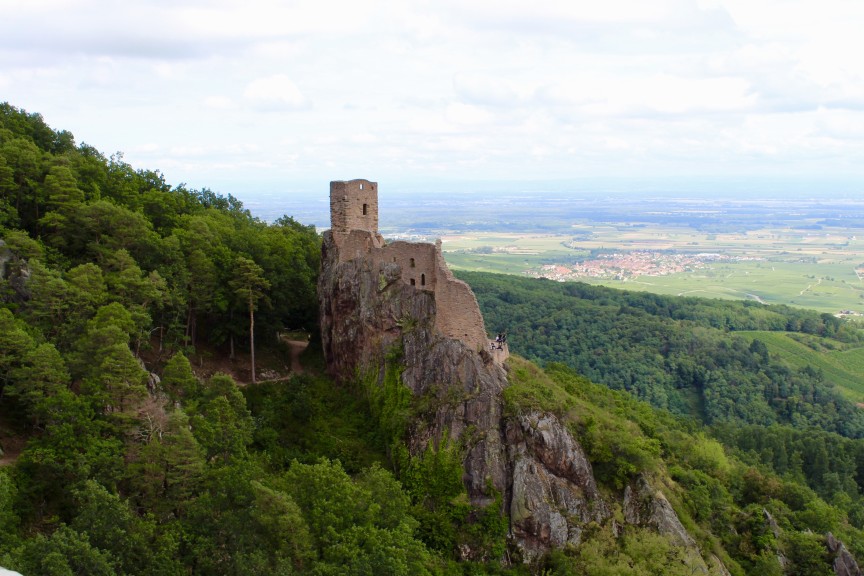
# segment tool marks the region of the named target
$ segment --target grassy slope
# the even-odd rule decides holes
[[[815,337],[802,338],[802,342],[792,338],[787,332],[743,331],[736,333],[751,339],[757,338],[767,345],[771,354],[778,354],[792,366],[799,367],[810,365],[823,371],[826,380],[835,384],[843,394],[853,401],[860,402],[864,401],[864,347],[845,350],[829,349],[833,344],[826,339]]]

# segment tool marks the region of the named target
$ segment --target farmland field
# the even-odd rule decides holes
[[[822,228],[817,233],[804,227],[780,229],[767,228],[738,233],[705,233],[691,228],[649,224],[634,225],[580,224],[574,234],[478,233],[442,236],[445,258],[453,268],[545,277],[557,280],[574,280],[620,288],[675,295],[689,295],[713,298],[750,299],[767,303],[787,304],[833,313],[864,308],[864,282],[857,272],[864,262],[864,230]]]

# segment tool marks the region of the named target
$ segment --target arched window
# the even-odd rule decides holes
[[[425,279],[425,274],[421,274],[421,286],[425,286],[426,282]]]
[[[368,214],[367,213],[368,205],[364,203],[362,209],[362,213],[364,216]]]

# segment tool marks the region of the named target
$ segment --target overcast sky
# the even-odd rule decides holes
[[[49,124],[108,154],[120,150],[135,168],[161,169],[170,183],[209,188],[243,198],[248,190],[287,191],[354,177],[406,183],[485,180],[564,180],[586,178],[674,179],[698,183],[724,176],[788,179],[864,181],[864,1],[858,0],[475,0],[385,1],[349,0],[280,1],[274,0],[0,0],[0,100],[43,115]]]

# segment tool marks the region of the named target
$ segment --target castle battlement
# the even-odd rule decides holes
[[[454,277],[443,258],[440,240],[435,243],[415,243],[401,241],[386,243],[378,231],[378,183],[362,179],[346,181],[334,181],[330,184],[331,230],[333,241],[339,249],[339,262],[347,262],[359,258],[368,259],[379,271],[383,266],[395,264],[399,266],[402,282],[416,289],[434,293],[436,308],[435,328],[441,335],[461,341],[474,350],[488,350],[489,341],[476,298],[468,285]],[[503,361],[507,353],[502,351],[494,354],[496,360]]]

